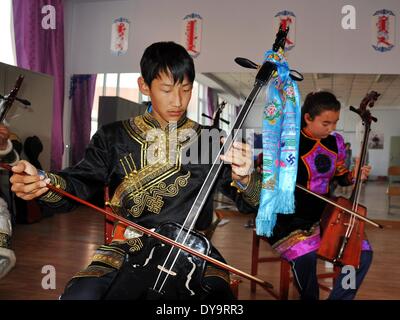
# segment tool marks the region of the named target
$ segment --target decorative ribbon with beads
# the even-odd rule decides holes
[[[263,157],[262,186],[260,204],[256,220],[256,234],[268,237],[272,235],[278,213],[287,214],[293,213],[295,208],[294,193],[296,183],[298,160],[301,118],[300,95],[296,82],[292,80],[289,73],[290,69],[282,48],[278,52],[268,51],[265,54],[265,60],[275,64],[277,68],[272,80],[266,89],[266,102],[263,114],[263,128],[262,132],[263,148]]]

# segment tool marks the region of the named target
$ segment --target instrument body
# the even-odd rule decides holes
[[[320,225],[322,237],[320,247],[317,254],[324,259],[338,265],[351,265],[357,268],[359,267],[362,244],[364,237],[365,222],[358,219],[354,223],[354,228],[349,238],[345,238],[346,230],[351,223],[351,217],[348,213],[337,207],[328,204],[322,216]],[[354,203],[343,197],[338,197],[335,201],[337,204],[351,210]],[[359,205],[356,212],[363,217],[367,216],[367,208],[363,206]]]
[[[126,255],[125,261],[105,298],[106,299],[119,299],[122,297],[128,297],[133,300],[142,299],[157,299],[174,300],[178,299],[189,300],[200,300],[207,296],[208,290],[203,286],[202,281],[206,265],[206,261],[179,249],[166,244],[155,238],[144,235],[140,238],[144,245],[142,249],[136,252]],[[155,232],[180,242],[186,237],[185,245],[205,255],[210,255],[211,251],[211,244],[203,235],[195,231],[186,229],[182,230],[180,225],[176,223],[165,223],[156,228]],[[158,273],[161,276],[160,285],[163,283],[163,279],[170,278],[165,283],[159,293],[158,287],[154,287],[155,277]],[[175,255],[169,252],[172,250]],[[176,255],[177,260],[173,261]]]
[[[328,205],[323,213],[321,221],[321,242],[317,253],[321,258],[338,265],[351,265],[358,269],[360,263],[360,259],[362,247],[362,242],[364,238],[364,228],[365,222],[352,214],[349,214],[337,206]],[[368,146],[368,139],[372,121],[377,121],[367,109],[367,105],[372,108],[379,95],[377,92],[373,91],[366,95],[360,104],[359,108],[350,107],[350,110],[360,115],[365,127],[363,139],[353,192],[350,198],[339,197],[335,202],[343,207],[354,211],[362,217],[366,217],[367,213],[367,209],[359,204],[359,200],[362,182],[361,179],[361,168],[365,165]]]

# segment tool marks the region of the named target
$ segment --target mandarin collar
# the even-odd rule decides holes
[[[144,118],[154,127],[157,128],[161,128],[161,126],[160,124],[148,110],[146,110],[144,114]],[[176,127],[177,128],[181,127],[182,125],[186,123],[188,119],[185,112],[184,116],[181,117],[178,121]],[[175,126],[174,124],[168,123],[164,130],[167,131],[170,129],[172,130]]]

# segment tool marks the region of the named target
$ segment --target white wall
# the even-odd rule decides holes
[[[18,93],[18,97],[29,100],[32,104],[29,109],[22,108],[20,103],[15,101],[7,116],[9,124],[10,130],[16,134],[20,139],[23,144],[27,137],[35,135],[39,137],[43,145],[43,150],[39,156],[39,160],[45,170],[50,169],[51,141],[53,94],[53,77],[43,74],[0,63],[0,93],[7,94],[14,88],[16,80],[21,73],[25,78]]]
[[[390,136],[400,136],[400,109],[388,109],[378,108],[376,109],[372,108],[370,113],[378,119],[376,123],[372,121],[371,128],[371,132],[377,131],[375,132],[383,133],[384,137],[384,149],[373,149],[369,150],[369,161],[373,169],[370,176],[386,176],[389,163],[390,149]],[[343,108],[341,115],[340,123],[338,125],[338,129],[345,129],[341,132],[347,141],[348,141],[352,144],[353,156],[358,155],[360,150],[360,141],[356,133],[356,127],[360,125],[360,117],[352,112]]]
[[[398,20],[396,31],[396,45],[393,50],[385,53],[378,53],[371,47],[372,31],[372,14],[377,10],[385,8],[393,11],[399,21],[400,13],[400,0],[354,0],[350,1],[334,0],[283,0],[279,1],[253,0],[244,1],[222,0],[144,0],[98,1],[70,0],[68,5],[72,5],[73,10],[66,12],[66,20],[70,20],[72,37],[66,48],[67,53],[71,55],[71,64],[68,73],[139,72],[139,61],[145,47],[156,41],[167,40],[181,42],[182,22],[184,16],[193,12],[199,13],[203,18],[202,52],[195,61],[198,72],[220,72],[243,71],[232,60],[237,56],[244,56],[256,61],[261,61],[265,50],[270,49],[276,33],[273,23],[273,18],[276,13],[286,9],[294,12],[297,16],[296,31],[296,46],[290,53],[290,64],[304,73],[312,72],[329,73],[400,73],[399,55],[400,51],[399,36],[400,32]],[[131,20],[128,51],[126,55],[116,57],[110,54],[110,37],[112,20],[122,16]],[[342,6],[352,4],[356,10],[356,30],[343,30],[341,26]]]

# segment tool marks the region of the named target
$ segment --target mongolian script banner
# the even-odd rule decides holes
[[[186,15],[183,20],[183,45],[191,56],[194,58],[200,54],[201,50],[202,23],[202,18],[199,14],[193,13],[192,14]]]
[[[120,18],[114,20],[113,25],[112,23],[111,40],[111,52],[115,55],[122,55],[126,53],[128,49],[128,44],[129,28],[130,22],[128,19],[120,17]]]

